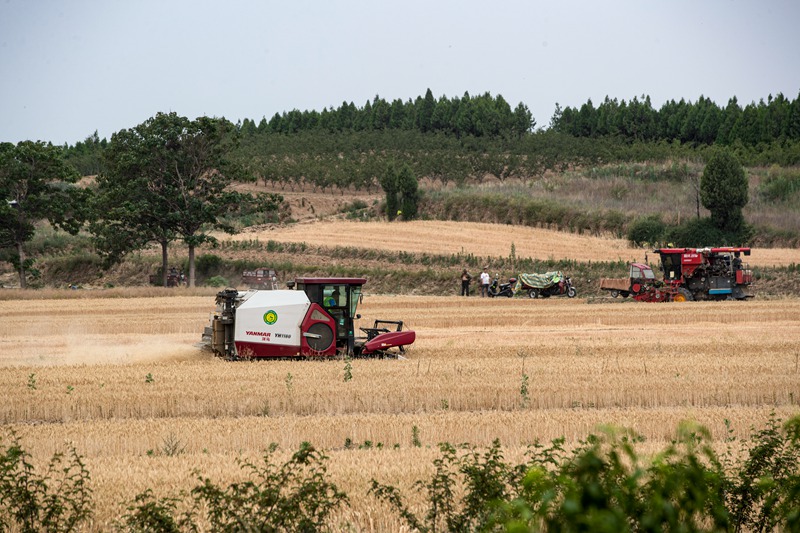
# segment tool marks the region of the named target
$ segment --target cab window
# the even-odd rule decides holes
[[[350,311],[350,316],[355,318],[358,304],[360,299],[361,293],[361,286],[353,286],[351,288]]]
[[[346,307],[346,287],[341,285],[325,285],[322,290],[323,296],[322,300],[323,306],[328,308],[337,307]]]

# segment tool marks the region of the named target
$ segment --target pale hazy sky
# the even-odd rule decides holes
[[[73,144],[97,131],[101,138],[143,122],[160,111],[173,111],[193,119],[200,115],[256,120],[294,109],[317,110],[351,101],[360,107],[377,94],[387,100],[416,98],[430,88],[435,97],[500,93],[513,107],[524,101],[540,126],[547,126],[556,104],[578,107],[590,97],[597,106],[605,96],[627,100],[647,93],[657,109],[668,99],[709,97],[723,107],[734,94],[742,105],[780,92],[794,100],[800,91],[800,3],[796,0],[517,0],[505,1],[441,0],[367,1],[353,0],[287,1],[225,0],[0,0],[0,141],[40,140]]]

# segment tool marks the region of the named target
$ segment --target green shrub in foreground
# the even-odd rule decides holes
[[[711,446],[708,430],[692,424],[681,425],[673,442],[654,456],[643,456],[636,448],[643,438],[627,430],[603,428],[599,435],[590,435],[573,450],[566,450],[563,437],[546,445],[532,444],[521,463],[506,462],[499,440],[483,451],[468,445],[441,444],[432,475],[413,484],[425,499],[422,512],[407,506],[399,489],[373,480],[369,493],[392,509],[409,529],[422,532],[447,531],[559,531],[682,531],[800,531],[800,415],[782,425],[772,415],[764,428],[756,431],[734,451],[734,439],[728,438],[729,450],[718,455]],[[332,528],[330,513],[348,503],[348,496],[327,478],[326,456],[306,442],[284,463],[274,461],[275,444],[264,453],[263,464],[241,463],[249,479],[223,487],[200,475],[196,487],[178,497],[156,497],[150,489],[138,494],[116,527],[126,531],[168,532],[197,531],[318,531]],[[0,531],[76,531],[91,517],[89,475],[74,449],[67,456],[56,454],[44,474],[37,474],[13,433],[9,445],[0,448]]]
[[[89,486],[90,476],[81,458],[71,446],[66,454],[58,453],[54,455],[44,473],[37,473],[30,461],[30,455],[22,448],[16,435],[12,433],[5,445],[0,437],[0,531],[16,531],[31,533],[43,531],[60,533],[75,531],[92,517],[92,492]]]

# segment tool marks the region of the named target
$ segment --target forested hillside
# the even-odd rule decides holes
[[[414,99],[387,101],[378,96],[360,106],[345,101],[337,108],[277,113],[268,119],[190,119],[159,113],[144,123],[115,133],[109,141],[94,134],[72,146],[54,147],[39,143],[2,146],[3,160],[17,173],[37,166],[24,153],[50,157],[59,152],[75,176],[98,176],[77,186],[42,175],[43,191],[77,191],[83,195],[60,215],[71,230],[90,229],[92,253],[99,253],[108,265],[153,242],[162,245],[162,272],[166,272],[167,248],[172,241],[183,241],[189,248],[189,276],[192,280],[193,246],[214,240],[208,232],[214,228],[232,231],[254,224],[295,219],[276,194],[303,190],[349,198],[361,193],[386,198],[371,205],[352,204],[346,216],[438,219],[522,225],[627,238],[634,244],[796,246],[800,237],[800,99],[790,100],[781,95],[741,106],[733,96],[724,109],[703,96],[696,102],[671,100],[656,111],[647,95],[627,101],[607,98],[596,109],[590,100],[578,108],[557,106],[548,127],[540,127],[525,103],[511,104],[500,95],[434,96],[430,90]],[[29,211],[35,204],[21,196],[19,201],[0,207],[0,216],[19,231],[1,239],[0,255],[24,276],[34,262],[29,251],[34,225],[48,217]],[[724,151],[738,180],[735,203],[723,184],[714,212],[704,198],[704,177],[709,161]],[[12,173],[1,174],[0,192],[10,200],[19,196]],[[727,209],[737,210],[735,226],[711,225],[712,219],[728,220]],[[168,182],[159,161],[169,161],[171,170]],[[396,180],[402,178],[406,192],[398,192]],[[195,139],[191,131],[198,131],[205,140]]]

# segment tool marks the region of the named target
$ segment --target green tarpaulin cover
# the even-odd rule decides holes
[[[514,289],[518,290],[521,288],[529,288],[546,289],[558,283],[563,280],[564,276],[562,271],[554,271],[541,274],[531,273],[533,274],[527,274],[523,273],[519,274],[517,285]]]

